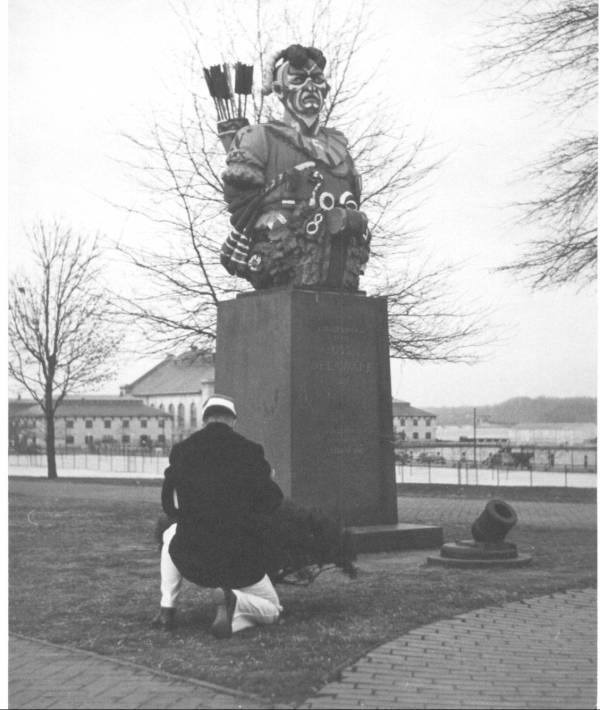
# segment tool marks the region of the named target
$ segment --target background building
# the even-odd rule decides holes
[[[193,348],[179,356],[171,355],[132,383],[121,388],[122,395],[139,398],[146,404],[158,408],[171,416],[173,421],[173,441],[181,440],[202,426],[201,417],[202,404],[214,391],[214,354]]]
[[[13,451],[20,450],[24,451],[29,447],[35,446],[37,442],[37,435],[35,429],[35,421],[31,417],[27,415],[27,411],[36,404],[33,399],[17,397],[19,398],[9,399],[8,408],[8,420],[9,450]]]
[[[172,437],[172,420],[168,414],[133,397],[89,396],[66,397],[57,408],[55,419],[55,442],[57,449],[72,449],[96,451],[118,448],[145,449],[163,448],[170,445]],[[15,451],[43,450],[45,446],[45,417],[40,405],[30,400],[12,400],[9,404],[9,418],[10,448]]]
[[[393,400],[393,426],[397,441],[435,441],[436,437],[436,415],[426,411],[411,406],[409,402],[397,400]]]

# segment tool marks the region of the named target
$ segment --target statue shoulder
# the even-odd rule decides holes
[[[345,146],[348,146],[348,140],[343,132],[337,129],[330,127],[321,127],[321,133],[323,133],[327,139],[335,141],[341,143]]]
[[[226,160],[227,169],[223,175],[224,182],[249,182],[253,184],[264,184],[264,178],[263,171],[267,162],[268,152],[268,141],[264,124],[256,124],[242,127],[236,134],[229,149]]]
[[[230,151],[241,148],[260,151],[266,142],[266,137],[265,124],[254,124],[243,127],[236,133],[231,146]]]
[[[257,162],[264,166],[269,153],[269,145],[276,141],[281,140],[283,135],[292,131],[286,124],[274,120],[272,121],[245,126],[237,132],[233,140],[227,156],[227,163],[242,162]]]

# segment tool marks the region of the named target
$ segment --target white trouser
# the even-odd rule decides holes
[[[232,621],[232,632],[234,633],[255,625],[268,625],[277,621],[282,610],[277,593],[268,576],[266,574],[261,580],[250,586],[232,590],[236,596],[236,606]],[[173,562],[169,553],[169,545],[176,531],[176,524],[172,524],[163,534],[163,544],[161,554],[161,607],[175,607],[181,588],[183,578]]]

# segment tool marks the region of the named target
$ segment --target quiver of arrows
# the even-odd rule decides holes
[[[234,67],[235,78],[233,83],[230,64],[215,65],[203,69],[204,76],[217,113],[217,126],[220,139],[226,150],[228,150],[235,134],[239,129],[249,123],[246,117],[247,104],[248,96],[252,94],[253,74],[253,66],[237,62]]]

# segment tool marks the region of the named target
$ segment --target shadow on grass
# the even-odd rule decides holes
[[[245,631],[224,642],[213,639],[208,632],[213,615],[207,591],[185,584],[178,615],[179,625],[171,635],[151,629],[149,623],[159,604],[159,557],[152,535],[158,504],[98,500],[94,502],[23,495],[12,497],[10,509],[10,631],[129,660],[153,668],[208,681],[269,698],[276,702],[297,703],[318,689],[340,665],[411,629],[473,609],[574,588],[595,586],[596,533],[589,529],[518,526],[508,537],[524,552],[534,555],[531,567],[512,570],[459,570],[425,566],[427,551],[358,557],[359,576],[354,581],[337,571],[325,572],[309,587],[280,586],[279,590],[285,610],[281,622],[273,627]],[[445,540],[464,538],[468,525],[455,523],[444,525]]]

